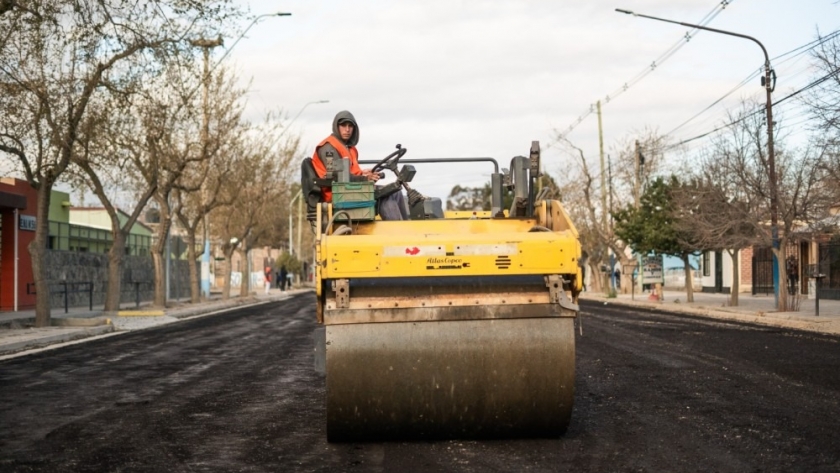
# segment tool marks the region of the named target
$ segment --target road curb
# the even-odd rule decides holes
[[[7,342],[0,346],[0,355],[9,355],[34,349],[42,348],[47,346],[85,338],[93,337],[104,334],[114,332],[113,324],[85,327],[76,327],[56,333],[46,334],[34,339],[26,339],[18,341]]]
[[[770,315],[763,311],[739,312],[732,310],[724,310],[703,306],[690,307],[673,304],[664,305],[660,302],[630,301],[587,296],[580,299],[595,302],[602,302],[607,305],[617,305],[676,313],[684,315],[706,317],[721,320],[727,320],[780,328],[794,329],[832,335],[840,335],[840,324],[830,320],[803,320],[795,318],[789,315],[777,317]]]
[[[147,329],[184,320],[288,299],[314,290],[310,289],[264,298],[250,297],[246,300],[233,299],[223,302],[212,303],[191,307],[172,308],[168,310],[151,310],[147,311],[133,310],[102,312],[103,317],[83,318],[54,318],[53,322],[60,320],[69,322],[62,326],[55,325],[49,328],[50,332],[25,332],[32,329],[10,329],[5,339],[0,339],[0,359],[7,359],[25,355],[35,350],[39,350],[70,341],[80,342],[87,338],[98,337],[107,334],[117,335],[134,331]],[[140,320],[145,319],[152,320],[156,323],[136,328],[127,328],[118,321]],[[152,312],[163,312],[159,315],[145,315]],[[19,335],[21,340],[14,340]]]

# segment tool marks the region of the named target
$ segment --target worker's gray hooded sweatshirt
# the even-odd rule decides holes
[[[344,142],[347,147],[355,147],[359,140],[360,133],[358,124],[351,112],[345,110],[337,113],[333,120],[332,129],[333,136],[343,141],[338,128],[339,122],[349,121],[353,123],[354,129],[350,139]],[[318,149],[318,155],[322,162],[326,162],[327,158],[327,153],[332,153],[333,156],[339,156],[337,150],[331,144],[327,143]],[[354,182],[359,182],[368,180],[365,176],[350,175],[350,180]]]
[[[338,126],[340,122],[349,121],[353,124],[354,130],[350,138],[345,143],[348,147],[357,145],[359,140],[360,133],[358,124],[351,112],[345,110],[337,113],[333,121],[332,130],[333,135],[341,140],[341,136],[339,132]]]

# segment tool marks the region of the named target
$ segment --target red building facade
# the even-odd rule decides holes
[[[35,294],[27,294],[27,283],[34,282],[30,255],[28,249],[29,244],[35,239],[35,222],[37,205],[37,191],[25,181],[3,177],[0,181],[0,311],[27,310],[35,307]]]

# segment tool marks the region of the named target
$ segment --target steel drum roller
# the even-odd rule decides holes
[[[574,391],[574,319],[566,317],[331,325],[326,327],[327,430],[329,441],[400,438],[470,438],[558,436],[566,429],[571,415]]]

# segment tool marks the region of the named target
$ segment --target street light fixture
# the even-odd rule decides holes
[[[682,22],[636,13],[632,11],[620,9],[615,9],[615,11],[635,16],[679,25],[746,39],[755,42],[762,50],[765,59],[762,83],[766,91],[766,115],[768,139],[768,161],[770,188],[771,233],[773,249],[779,249],[778,228],[778,200],[773,131],[772,104],[771,94],[775,88],[775,84],[771,83],[771,76],[775,76],[775,72],[771,69],[769,57],[766,49],[762,43],[753,37],[733,32]],[[778,280],[779,274],[778,259],[774,250],[773,255],[773,271],[774,291],[776,295],[776,303],[778,307],[779,287]]]
[[[320,100],[316,101],[312,101],[305,104],[292,119],[287,126],[286,129],[288,129],[296,120],[303,112],[309,105],[316,104],[324,104],[329,103],[329,100]]]
[[[291,13],[279,12],[275,12],[277,13],[262,14],[255,17],[252,21],[233,43],[230,48],[227,49],[223,55],[216,64],[217,67],[222,61],[231,51],[252,27],[259,21],[264,18],[271,17],[291,16]]]

